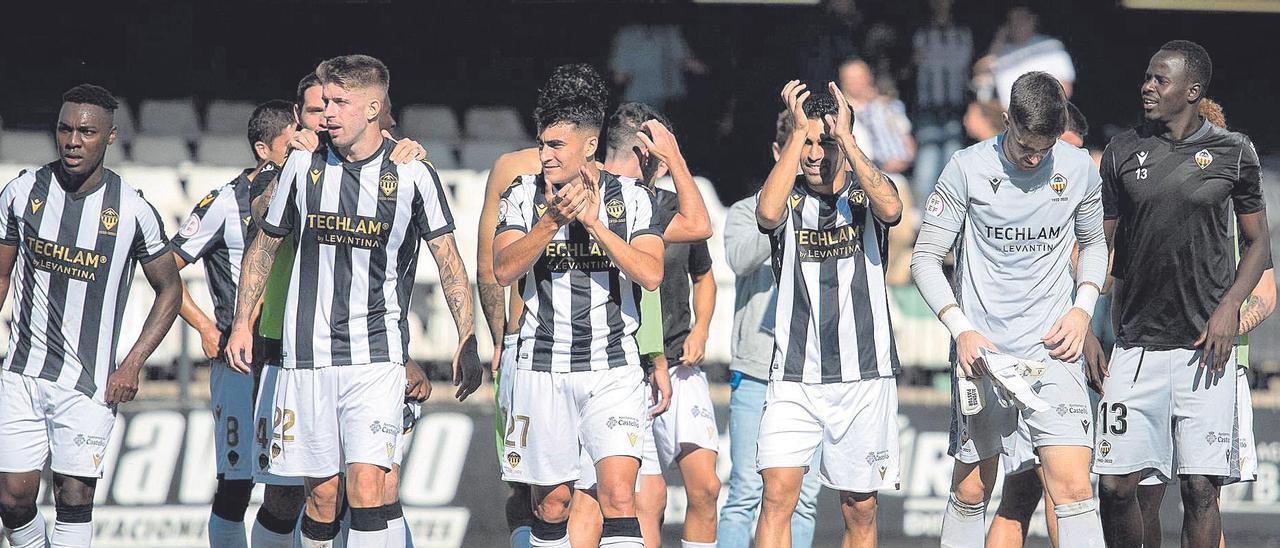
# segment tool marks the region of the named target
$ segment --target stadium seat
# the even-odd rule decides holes
[[[190,153],[188,145],[182,138],[170,136],[155,136],[147,134],[143,134],[138,136],[132,146],[132,159],[134,163],[142,165],[153,166],[176,167],[180,164],[190,161]]]
[[[191,202],[187,207],[188,212],[195,202],[207,195],[211,190],[219,188],[236,178],[244,167],[249,167],[248,161],[242,161],[239,167],[216,167],[204,165],[196,165],[184,171],[183,177],[185,181],[186,197],[187,201]]]
[[[204,135],[197,143],[197,158],[199,163],[214,166],[249,166],[253,161],[246,137],[223,136],[217,135]]]
[[[443,170],[458,169],[459,165],[455,147],[451,144],[447,143],[430,141],[421,143],[426,148],[428,156],[427,158],[437,170]]]
[[[133,114],[133,109],[130,107],[127,99],[118,96],[117,99],[119,106],[114,114],[114,122],[117,129],[117,140],[116,145],[119,145],[122,141],[126,143],[132,143],[137,133],[137,128]]]
[[[404,135],[420,142],[428,142],[455,145],[461,140],[461,133],[454,113],[449,107],[436,105],[410,105],[403,108],[397,122]]]
[[[460,152],[460,163],[462,168],[480,171],[491,169],[496,159],[504,153],[520,149],[529,145],[508,141],[482,140],[468,140],[461,145]]]
[[[8,129],[0,137],[0,158],[7,162],[28,166],[41,165],[56,159],[57,155],[56,145],[52,134],[47,131],[37,131]]]
[[[465,125],[468,139],[481,139],[511,141],[530,141],[520,120],[517,110],[511,107],[474,107],[467,111],[465,117]]]
[[[173,234],[180,221],[188,215],[194,205],[181,185],[177,170],[163,167],[150,167],[133,165],[114,169],[125,182],[142,192],[144,197],[160,214],[166,225],[166,234]]]
[[[216,100],[210,104],[206,117],[205,132],[208,134],[224,136],[246,136],[248,122],[255,108],[255,104],[248,102],[224,101]]]
[[[200,128],[196,111],[194,104],[190,98],[185,99],[151,100],[145,100],[141,103],[139,115],[139,134],[145,136],[152,136],[177,137],[189,140],[195,139],[200,133]]]

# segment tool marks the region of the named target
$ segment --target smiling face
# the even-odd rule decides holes
[[[598,140],[598,131],[581,127],[576,124],[560,122],[543,129],[538,139],[538,148],[544,179],[553,186],[569,182],[577,178],[581,170],[595,154]]]
[[[1168,123],[1193,107],[1201,92],[1201,86],[1193,81],[1187,68],[1185,58],[1177,52],[1161,50],[1152,57],[1147,68],[1141,88],[1141,96],[1145,120]]]
[[[116,135],[112,113],[99,106],[87,104],[66,102],[62,105],[56,129],[56,139],[62,168],[69,174],[76,176],[88,175],[95,171],[102,163],[107,147],[114,142]]]
[[[819,187],[831,185],[842,170],[845,163],[845,157],[836,140],[826,132],[823,121],[808,118],[808,126],[800,165],[801,171],[807,183],[812,187]]]

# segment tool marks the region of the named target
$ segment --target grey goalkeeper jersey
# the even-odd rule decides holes
[[[924,297],[936,314],[955,302],[977,330],[992,341],[1001,352],[1034,359],[1048,358],[1041,339],[1071,307],[1077,285],[1072,258],[1076,242],[1081,242],[1079,281],[1102,286],[1106,274],[1107,254],[1104,236],[1100,176],[1087,152],[1059,140],[1037,169],[1025,171],[1006,160],[1001,146],[1003,135],[958,151],[947,164],[933,193],[927,198],[921,236],[912,267]],[[941,278],[940,260],[958,232],[962,238],[956,249],[956,286],[953,292]],[[921,250],[938,241],[936,280],[920,272]]]

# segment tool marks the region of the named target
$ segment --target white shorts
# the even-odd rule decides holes
[[[517,348],[519,337],[519,332],[505,334],[502,341],[503,354],[500,356],[498,372],[495,377],[496,389],[496,414],[495,418],[496,446],[500,470],[506,457],[504,441],[506,435],[507,417],[511,404],[512,392],[518,370],[516,363]]]
[[[251,461],[257,452],[249,448],[254,444],[254,375],[243,374],[231,369],[224,360],[210,360],[210,403],[213,414],[217,478],[229,480],[252,480],[254,466]]]
[[[896,379],[889,377],[850,382],[823,384],[807,384],[790,381],[769,381],[757,445],[757,470],[776,468],[808,468],[816,451],[821,447],[820,482],[834,490],[862,493],[899,489],[899,459]]]
[[[18,473],[42,470],[47,460],[53,472],[69,476],[91,478],[102,478],[104,458],[115,421],[115,413],[110,407],[78,391],[64,387],[52,381],[3,370],[0,374],[0,448],[0,472]]]
[[[422,403],[414,400],[406,400],[403,405],[402,412],[402,436],[400,441],[397,445],[393,459],[393,464],[397,466],[402,465],[404,451],[408,444],[408,437],[412,432],[422,414]]]
[[[966,416],[961,413],[957,388],[953,384],[949,455],[962,462],[971,464],[999,455],[1009,456],[1003,463],[1019,468],[1025,468],[1028,454],[1034,455],[1034,448],[1046,446],[1072,446],[1093,447],[1093,416],[1083,371],[1083,362],[1069,363],[1044,357],[1046,368],[1039,378],[1024,377],[1038,396],[1052,407],[1046,412],[1036,412],[1030,409],[1020,409],[1010,403],[1007,408],[997,395],[989,375],[975,381],[986,405],[977,414]],[[1024,425],[1024,439],[1031,445],[1024,447],[1020,445],[1018,431],[1020,424]]]
[[[503,480],[545,486],[557,485],[578,480],[581,473],[581,449],[598,460],[612,456],[628,456],[638,459],[642,456],[644,418],[646,414],[643,374],[639,367],[625,366],[606,370],[557,373],[520,369],[513,379],[504,378],[502,383],[511,389],[504,440]]]
[[[398,363],[334,366],[309,369],[281,368],[274,399],[273,417],[279,415],[280,421],[273,420],[270,472],[284,476],[326,478],[344,471],[347,464],[356,463],[371,464],[390,470],[403,434],[404,390],[406,380],[404,366]]]
[[[662,475],[663,468],[660,463],[658,450],[655,444],[654,435],[654,420],[647,408],[644,417],[641,436],[643,445],[640,466],[636,484],[636,492],[640,490],[640,476]],[[580,475],[574,484],[574,489],[595,489],[597,481],[595,466],[596,461],[584,450],[580,450]],[[646,382],[645,389],[647,405],[652,409],[654,401],[651,385]]]
[[[1030,432],[1024,419],[1019,416],[1016,430],[1005,443],[1005,452],[1000,455],[1001,466],[1007,476],[1031,470],[1040,463],[1030,436]]]
[[[1200,350],[1151,350],[1140,347],[1123,348],[1116,346],[1109,363],[1110,375],[1104,382],[1104,398],[1098,407],[1098,427],[1092,472],[1106,475],[1123,475],[1142,471],[1158,474],[1167,479],[1186,474],[1239,478],[1241,474],[1237,412],[1237,378],[1234,349],[1224,373],[1216,374],[1209,368],[1199,368]]]
[[[1239,423],[1238,438],[1240,457],[1240,482],[1253,482],[1257,480],[1257,455],[1254,443],[1253,420],[1253,411],[1251,403],[1251,390],[1246,377],[1248,368],[1238,366],[1237,391],[1237,397],[1236,404]],[[1152,474],[1139,481],[1140,485],[1155,485],[1174,482],[1172,478],[1163,478],[1158,474]],[[1176,467],[1177,459],[1176,453],[1174,461]]]
[[[670,409],[654,420],[653,435],[663,470],[669,468],[681,453],[683,447],[690,446],[718,451],[718,433],[706,375],[701,367],[675,366],[671,371],[672,396]]]
[[[282,367],[275,364],[265,364],[261,370],[254,409],[254,448],[252,480],[256,483],[279,486],[302,486],[305,482],[303,477],[287,477],[274,474],[269,471],[272,442],[274,414],[274,399]]]

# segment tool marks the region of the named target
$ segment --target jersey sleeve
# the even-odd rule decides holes
[[[436,171],[429,164],[421,163],[421,171],[414,183],[418,199],[414,202],[420,205],[414,212],[413,222],[423,240],[431,240],[442,235],[453,232],[455,228],[454,219],[448,204],[447,197]]]
[[[706,241],[701,241],[690,245],[688,261],[688,271],[690,275],[699,276],[710,272],[713,264]]]
[[[22,220],[20,209],[22,205],[17,204],[17,197],[22,194],[23,188],[29,185],[24,184],[24,178],[30,177],[28,173],[24,173],[8,183],[0,193],[0,244],[12,246],[16,246],[20,240],[20,224]]]
[[[1104,220],[1115,220],[1119,218],[1119,200],[1123,187],[1118,172],[1115,159],[1114,142],[1104,149],[1099,168],[1102,183],[1101,192]]]
[[[134,219],[137,225],[131,250],[131,256],[136,260],[144,264],[168,254],[169,248],[169,243],[164,231],[163,221],[154,207],[139,195],[135,195]]]
[[[959,162],[958,152],[950,160],[945,167],[933,191],[927,199],[925,205],[923,219],[924,223],[931,224],[952,232],[960,232],[966,219],[968,202],[967,189],[967,181]]]
[[[281,171],[276,189],[272,195],[265,215],[261,224],[261,230],[267,235],[279,238],[293,232],[297,225],[299,214],[297,203],[298,183],[301,178],[306,175],[307,168],[310,166],[311,154],[304,151],[294,151],[290,155]]]
[[[221,234],[225,223],[227,210],[223,197],[224,191],[234,191],[226,187],[212,191],[197,204],[172,241],[174,251],[188,263],[194,263],[214,249],[221,240]]]
[[[1075,232],[1079,246],[1077,283],[1092,283],[1101,290],[1106,277],[1109,252],[1106,242],[1103,226],[1102,182],[1098,171],[1090,167],[1086,195],[1077,207],[1075,215]]]
[[[645,187],[635,186],[631,198],[629,221],[630,222],[629,241],[634,241],[638,236],[649,235],[662,236],[662,228],[655,216],[657,209],[657,203],[656,194]]]
[[[1247,138],[1242,138],[1238,157],[1237,178],[1233,185],[1231,193],[1235,211],[1239,214],[1245,214],[1256,213],[1265,209],[1265,204],[1262,194],[1261,169],[1257,153],[1253,143]]]
[[[526,234],[531,228],[531,221],[524,212],[532,210],[527,201],[527,192],[525,192],[522,177],[517,177],[502,194],[499,201],[495,236],[509,230],[515,230]]]

